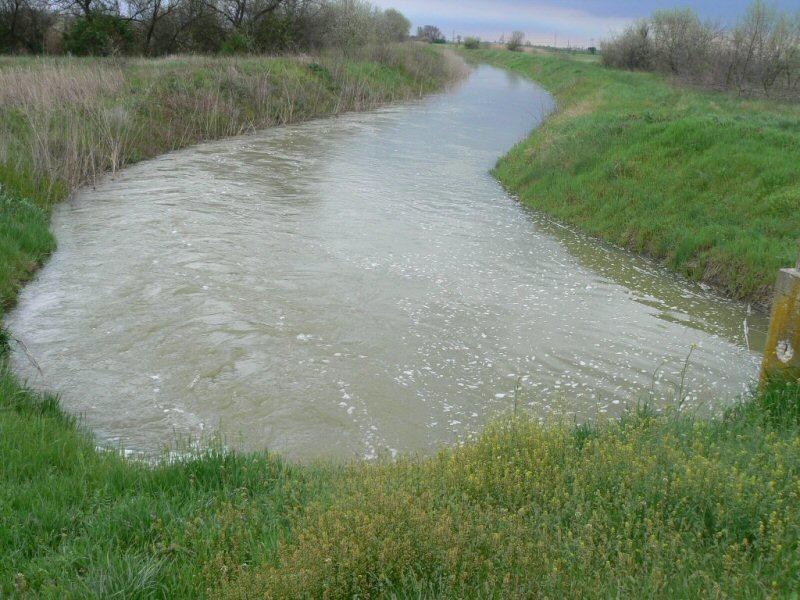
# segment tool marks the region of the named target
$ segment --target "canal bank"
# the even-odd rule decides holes
[[[45,263],[57,245],[50,229],[50,210],[79,187],[104,180],[109,171],[192,144],[272,126],[412,99],[440,90],[464,75],[463,66],[424,46],[405,46],[360,49],[345,56],[231,57],[183,56],[155,59],[3,57],[0,61],[0,299],[4,312],[15,304],[19,291]],[[294,510],[331,475],[310,467],[296,468],[269,454],[231,456],[211,438],[189,464],[166,464],[155,468],[100,449],[78,415],[66,414],[55,395],[37,393],[24,385],[8,368],[8,351],[21,345],[3,329],[0,376],[0,555],[0,595],[47,597],[198,597],[225,578],[227,560],[211,566],[234,548],[228,545],[242,489],[260,481],[258,524],[249,524],[253,544],[246,544],[234,533],[237,560],[262,555],[276,544],[289,510]]]
[[[778,271],[795,263],[797,234],[800,230],[800,109],[797,105],[694,90],[669,82],[664,76],[604,68],[588,55],[533,53],[482,50],[464,52],[465,56],[500,66],[538,81],[556,97],[560,109],[546,124],[499,161],[494,172],[499,181],[524,204],[609,242],[652,257],[693,280],[711,284],[729,296],[752,303],[766,313]]]

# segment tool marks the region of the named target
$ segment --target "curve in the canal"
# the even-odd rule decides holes
[[[296,457],[374,457],[382,452],[421,451],[466,438],[513,404],[538,416],[616,414],[651,391],[655,402],[671,402],[687,356],[694,346],[685,379],[689,407],[715,410],[744,391],[756,375],[762,318],[747,315],[747,308],[677,278],[632,254],[600,244],[529,211],[507,196],[488,172],[496,160],[553,109],[552,97],[529,81],[483,65],[459,88],[412,104],[269,130],[252,136],[207,144],[136,165],[56,208],[52,223],[60,248],[22,295],[7,323],[41,368],[41,375],[21,349],[14,353],[14,368],[34,386],[58,392],[66,409],[81,414],[102,441],[144,451],[156,450],[180,437],[221,429],[232,444],[249,449],[268,448]]]

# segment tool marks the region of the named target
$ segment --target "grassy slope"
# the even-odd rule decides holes
[[[270,455],[231,456],[210,450],[195,459],[153,468],[96,450],[91,437],[60,411],[56,399],[40,397],[23,388],[0,363],[0,596],[63,597],[199,597],[250,563],[258,563],[272,555],[279,532],[285,532],[288,514],[325,488],[332,470],[291,466]],[[240,133],[255,128],[370,107],[439,89],[453,73],[440,55],[421,49],[392,49],[347,60],[328,56],[314,64],[298,59],[267,58],[130,60],[120,63],[109,60],[0,58],[0,301],[5,308],[12,303],[20,286],[51,253],[56,243],[49,231],[49,208],[77,185],[88,183],[104,171],[202,140]],[[9,341],[0,343],[0,361]]]
[[[152,468],[111,453],[98,452],[91,440],[60,412],[56,401],[30,396],[7,374],[0,379],[0,596],[16,595],[43,598],[196,598],[238,571],[244,563],[261,562],[273,554],[279,534],[286,529],[289,512],[303,504],[312,492],[316,498],[328,475],[311,468],[296,468],[268,455],[234,456],[208,450],[198,460]]]
[[[669,84],[662,76],[606,69],[599,65],[562,56],[478,50],[472,56],[535,79],[554,94],[561,110],[543,126],[499,161],[494,175],[526,204],[609,241],[663,260],[668,266],[692,278],[714,284],[733,297],[767,305],[777,269],[795,264],[800,226],[800,107],[762,101],[743,100],[727,94],[700,92]]]
[[[644,408],[618,422],[592,426],[543,426],[521,417],[492,425],[475,443],[441,452],[438,457],[422,461],[404,459],[395,464],[353,467],[324,501],[314,501],[294,520],[292,540],[281,547],[277,565],[266,565],[229,583],[219,596],[227,598],[475,598],[725,598],[790,597],[800,589],[800,387],[777,385],[765,395],[718,421],[699,421],[677,412],[657,417]]]

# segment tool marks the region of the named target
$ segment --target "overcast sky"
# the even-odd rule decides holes
[[[524,31],[532,42],[552,44],[555,36],[559,47],[569,42],[575,45],[587,45],[622,29],[630,20],[647,16],[659,8],[673,8],[677,6],[691,6],[704,18],[724,23],[734,22],[737,16],[743,13],[751,0],[567,0],[560,2],[553,0],[372,0],[378,6],[397,8],[413,21],[414,30],[418,25],[433,24],[441,28],[448,38],[455,32],[463,36],[476,35],[488,40],[494,40],[515,30]],[[781,9],[800,11],[800,0],[776,0]]]

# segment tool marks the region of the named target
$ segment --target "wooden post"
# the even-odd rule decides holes
[[[762,378],[769,376],[800,377],[800,256],[795,268],[783,269],[779,274],[776,286],[769,331],[764,357],[762,372]]]

